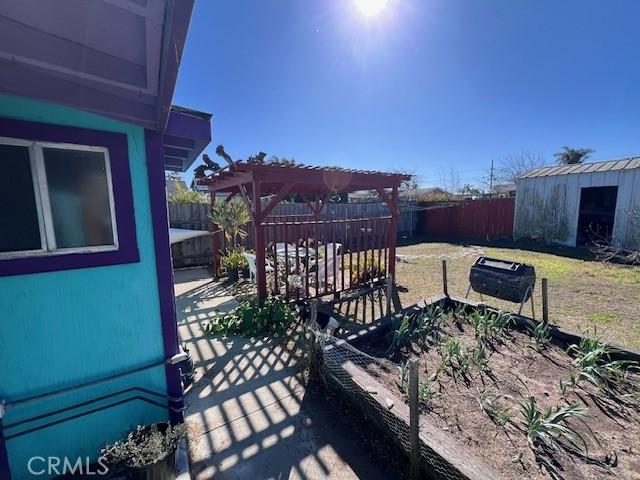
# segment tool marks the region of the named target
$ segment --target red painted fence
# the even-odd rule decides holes
[[[512,238],[515,206],[515,198],[512,197],[469,201],[459,205],[429,208],[420,212],[419,227],[422,234],[432,236],[490,240],[501,238]]]

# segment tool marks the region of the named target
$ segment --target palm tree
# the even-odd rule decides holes
[[[554,154],[554,157],[556,157],[556,162],[560,165],[569,165],[582,163],[591,156],[591,154],[595,152],[595,150],[588,148],[583,148],[575,149],[564,146],[562,151]]]
[[[245,205],[242,201],[231,201],[227,202],[223,201],[215,204],[211,211],[211,215],[209,217],[213,223],[219,226],[224,232],[226,239],[235,250],[238,238],[245,238],[248,234],[242,227],[251,221],[250,215]]]

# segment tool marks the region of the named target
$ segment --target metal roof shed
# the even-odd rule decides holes
[[[593,229],[600,229],[602,234],[609,236],[616,246],[629,249],[640,248],[640,157],[610,161],[540,168],[529,171],[518,179],[517,185],[514,230],[514,238],[534,238],[570,246],[575,246],[586,242]]]

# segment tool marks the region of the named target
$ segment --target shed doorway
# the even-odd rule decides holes
[[[609,186],[607,187],[590,187],[581,189],[580,207],[579,212],[577,238],[577,245],[583,245],[588,243],[595,234],[605,238],[610,239],[613,231],[618,190],[618,186]]]

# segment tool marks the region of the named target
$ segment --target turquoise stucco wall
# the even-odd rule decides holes
[[[102,377],[163,359],[162,337],[143,129],[94,115],[58,106],[0,94],[0,117],[4,117],[124,133],[128,136],[130,170],[132,184],[138,247],[140,255],[139,263],[18,276],[0,277],[0,399],[12,400]],[[27,460],[33,456],[86,456],[96,460],[100,446],[117,438],[136,424],[165,420],[168,412],[156,407],[137,401],[7,441],[7,448],[13,479],[32,478],[27,471]],[[122,379],[32,404],[8,409],[4,420],[5,424],[131,386],[140,386],[166,393],[165,369],[161,366]],[[5,436],[43,422],[37,422],[13,429],[5,429]]]

